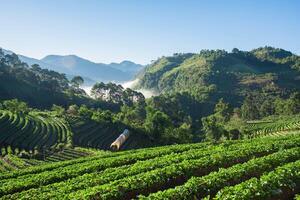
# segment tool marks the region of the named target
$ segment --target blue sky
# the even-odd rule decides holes
[[[230,50],[234,47],[244,50],[250,50],[257,47],[268,45],[287,49],[299,55],[300,51],[300,1],[294,0],[181,0],[47,0],[8,0],[0,0],[1,9],[0,16],[0,47],[12,50],[20,54],[37,58],[41,58],[49,54],[56,54],[65,55],[74,54],[94,61],[107,63],[125,60],[130,60],[144,64],[163,55],[170,55],[177,52],[198,52],[202,49],[221,49]]]

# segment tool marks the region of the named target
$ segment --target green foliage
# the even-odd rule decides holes
[[[300,112],[300,97],[299,93],[294,93],[287,99],[283,99],[277,98],[275,102],[274,101],[275,107],[275,113],[279,115],[291,115],[296,114]]]
[[[139,77],[140,80],[137,88],[142,88],[151,89],[163,94],[172,94],[169,96],[174,96],[178,93],[187,93],[195,98],[199,101],[203,101],[206,105],[209,114],[213,113],[213,106],[221,97],[225,101],[236,107],[240,107],[243,101],[244,105],[242,111],[243,119],[255,119],[274,114],[276,109],[272,105],[276,97],[283,98],[290,95],[295,91],[300,91],[300,83],[298,78],[299,74],[295,67],[300,60],[299,56],[297,56],[285,50],[268,47],[264,47],[249,52],[233,49],[231,53],[221,50],[210,51],[208,50],[203,50],[198,54],[176,54],[173,56],[160,58],[147,67]],[[254,100],[251,95],[257,96],[260,95],[259,100]]]
[[[30,110],[29,109],[27,105],[27,103],[20,101],[17,99],[13,99],[11,100],[7,100],[3,101],[3,105],[6,109],[16,113],[26,113]]]
[[[144,122],[146,117],[146,111],[144,105],[137,104],[131,107],[125,105],[121,107],[121,111],[122,112],[118,113],[118,118],[122,121],[129,126],[135,127],[138,128],[142,128]]]
[[[150,107],[147,107],[147,117],[144,124],[147,134],[154,140],[160,140],[161,138],[161,134],[165,132],[167,129],[168,128],[172,126],[172,124],[170,118],[164,113],[160,111],[157,111]]]
[[[50,112],[32,111],[28,113],[19,113],[21,112],[14,113],[6,110],[0,112],[0,142],[6,149],[1,148],[1,154],[5,153],[10,154],[23,154],[23,151],[29,152],[32,156],[40,157],[40,153],[51,152],[57,150],[62,150],[62,147],[66,146],[67,144],[71,146],[71,132],[69,128],[64,119]]]
[[[35,64],[29,67],[26,63],[22,63],[16,54],[8,55],[0,54],[0,92],[1,90],[0,100],[4,100],[17,98],[22,101],[26,101],[31,106],[45,109],[50,109],[54,104],[66,107],[72,104],[87,104],[96,106],[97,102],[87,96],[83,89],[76,87],[70,86],[69,82],[65,75],[51,70],[42,69],[39,65]]]
[[[254,184],[258,186],[263,182],[262,187],[253,187],[250,193],[245,190],[244,195],[261,195],[262,199],[266,197],[274,199],[281,194],[288,194],[292,196],[298,191],[293,189],[298,185],[300,149],[299,144],[300,139],[299,135],[293,137],[265,138],[237,141],[228,141],[218,144],[204,143],[176,145],[103,154],[61,162],[51,163],[0,174],[0,196],[4,199],[19,199],[23,198],[34,199],[141,199],[201,199],[208,195],[213,198],[217,196],[224,191],[234,191],[223,189],[231,185],[236,189],[240,188],[241,183],[245,189]],[[261,176],[261,180],[253,182],[251,178]],[[286,186],[294,190],[285,193]],[[279,189],[284,192],[275,193]],[[221,192],[216,196],[219,190]]]
[[[159,192],[155,193],[149,195],[148,198],[145,197],[141,199],[148,199],[152,198],[159,199],[189,199],[192,197],[197,197],[197,199],[204,199],[205,196],[211,194],[212,196],[224,187],[246,180],[249,176],[253,176],[261,174],[267,171],[271,170],[275,167],[287,162],[295,161],[298,157],[299,148],[292,148],[292,149],[281,151],[273,154],[258,158],[255,158],[244,163],[238,164],[228,168],[223,168],[216,172],[212,172],[206,176],[198,177],[193,177],[188,180],[185,184]]]
[[[203,118],[202,117],[203,132],[204,130],[206,140],[211,141],[219,141],[223,134],[224,136],[225,131],[223,127],[218,121],[217,117],[213,115],[211,115],[211,116]]]
[[[202,118],[202,124],[203,128],[202,128],[205,135],[206,140],[211,141],[218,141],[223,137],[227,136],[229,140],[229,136],[227,131],[225,127],[225,125],[230,119],[233,113],[233,110],[231,106],[227,103],[225,103],[223,99],[220,99],[218,103],[216,104],[214,109],[215,113],[207,117]]]
[[[56,105],[54,104],[51,109],[51,110],[55,112],[55,114],[59,116],[63,116],[64,112],[65,114],[65,109],[61,106]]]
[[[218,121],[224,122],[222,123],[228,122],[230,118],[233,113],[232,107],[227,103],[225,103],[223,99],[220,99],[218,103],[215,106],[214,113],[215,111],[215,114],[221,119]]]
[[[77,87],[77,88],[84,83],[84,79],[80,76],[74,76],[71,81],[71,85],[72,83],[73,87]]]
[[[98,83],[97,83],[92,87],[91,91],[91,95],[96,99],[102,101],[106,101],[114,103],[121,105],[126,105],[131,106],[135,103],[144,104],[145,102],[145,98],[142,93],[132,90],[129,88],[124,89],[121,85],[119,85],[109,82],[111,83],[106,84],[102,82]]]
[[[168,144],[181,143],[189,143],[191,142],[193,137],[191,127],[189,124],[185,123],[183,123],[180,127],[176,128],[167,128],[162,134],[161,139],[162,143]]]
[[[283,49],[275,48],[267,46],[266,47],[262,47],[257,49],[255,49],[251,52],[260,59],[264,61],[267,61],[277,63],[283,65],[290,65],[294,68],[298,70],[300,70],[300,60],[299,56],[297,56],[288,51],[287,51]]]
[[[215,199],[232,199],[236,200],[261,199],[269,199],[279,197],[279,198],[288,195],[292,197],[289,193],[289,191],[297,190],[297,187],[299,187],[300,181],[300,162],[299,160],[279,167],[267,174],[265,174],[258,179],[257,178],[253,178],[237,185],[225,188],[218,193]]]
[[[93,112],[93,114],[91,118],[91,119],[101,123],[110,122],[112,122],[113,118],[112,120],[112,112],[111,112],[108,110],[104,111],[97,111]]]
[[[86,119],[90,119],[92,117],[93,113],[93,111],[89,109],[86,105],[81,105],[78,111],[79,115],[86,118]]]

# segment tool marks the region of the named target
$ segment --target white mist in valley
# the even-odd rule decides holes
[[[157,96],[158,95],[155,91],[147,89],[138,89],[140,90],[135,90],[142,93],[145,97],[145,98],[149,98],[153,96]],[[121,84],[124,88],[128,88],[132,89],[138,84],[139,80],[140,79],[136,79],[131,81],[125,82],[122,84]]]
[[[91,95],[91,90],[93,86],[84,85],[79,87],[84,90],[90,97]]]
[[[158,95],[155,91],[147,89],[138,89],[140,90],[135,90],[142,93],[145,97],[145,98],[149,98],[153,96],[157,96]],[[120,84],[124,87],[122,88],[128,88],[132,89],[138,84],[139,80],[140,79],[136,79],[134,80],[121,83],[117,83]],[[80,87],[89,95],[91,95],[91,90],[93,86],[91,85],[84,85]]]

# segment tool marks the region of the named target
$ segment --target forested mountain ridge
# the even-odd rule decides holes
[[[139,75],[139,83],[137,88],[142,88],[151,89],[162,93],[187,92],[198,99],[215,101],[220,98],[223,98],[234,105],[239,105],[249,92],[258,91],[266,93],[275,93],[281,96],[287,95],[300,89],[300,57],[286,50],[270,47],[263,47],[248,51],[241,51],[235,48],[230,53],[223,50],[203,50],[196,54],[189,53],[187,54],[174,54],[173,56],[160,58],[145,68],[143,72]]]
[[[48,55],[41,59],[37,59],[22,55],[17,55],[19,59],[23,62],[27,63],[29,66],[34,64],[38,64],[42,69],[52,70],[57,72],[66,74],[69,78],[78,75],[82,76],[87,84],[89,82],[93,84],[98,81],[110,82],[108,81],[122,82],[131,80],[139,71],[143,69],[143,65],[137,64],[131,61],[125,60],[119,63],[112,62],[111,64],[97,63],[93,62],[75,55],[68,55],[64,56],[58,55]],[[3,53],[11,55],[15,53],[9,50],[2,49]]]
[[[93,102],[93,100],[87,96],[83,90],[77,87],[72,87],[69,81],[64,74],[58,73],[58,72],[46,69],[42,69],[39,65],[34,65],[30,66],[26,63],[22,62],[16,54],[5,54],[0,48],[0,99],[3,100],[16,98],[28,102],[32,106],[42,108],[48,108],[55,104],[65,106],[76,103],[77,104],[83,104],[81,103],[89,104]]]
[[[109,81],[116,81],[118,82],[123,81],[127,81],[133,78],[133,75],[138,71],[126,71],[126,68],[122,69],[123,63],[113,63],[111,64],[95,63],[77,56],[75,55],[59,56],[61,55],[49,55],[40,60],[50,65],[56,66],[60,66],[59,71],[68,74],[72,74],[84,76],[88,77],[95,80],[108,82]],[[124,63],[137,70],[140,70],[137,68],[141,66],[132,62],[128,63]]]

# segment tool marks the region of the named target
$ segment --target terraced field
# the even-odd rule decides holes
[[[252,137],[272,136],[283,136],[287,134],[294,134],[300,132],[300,118],[298,115],[297,117],[291,118],[281,119],[273,121],[263,121],[253,122],[248,124],[248,127],[252,133]]]
[[[23,159],[18,157],[18,156],[10,154],[9,154],[2,157],[0,157],[0,173],[3,172],[12,171],[22,169],[31,166],[43,164],[44,162],[39,160],[31,159]]]
[[[22,158],[16,155],[10,154],[8,154],[4,156],[0,156],[0,173],[5,172],[17,170],[32,166],[47,164],[54,162],[66,161],[91,156],[102,155],[110,153],[93,149],[89,149],[74,147],[76,148],[66,148],[61,151],[54,153],[42,155],[45,156],[38,160],[39,159],[29,158]]]
[[[69,121],[72,130],[74,134],[73,137],[73,144],[77,146],[85,147],[89,147],[96,148],[104,150],[110,150],[110,146],[115,139],[121,134],[126,127],[123,125],[119,124],[103,123],[99,123],[95,121],[89,120],[83,120],[78,117],[69,117]],[[142,137],[137,134],[131,133],[131,134],[127,141],[122,145],[120,150],[140,148],[149,145],[149,141]]]
[[[69,160],[85,157],[90,156],[96,155],[105,154],[105,152],[96,150],[87,149],[81,148],[77,148],[66,148],[61,151],[51,154],[45,157],[44,161],[49,162],[57,162]]]
[[[212,199],[281,199],[284,195],[284,199],[294,199],[300,191],[300,134],[281,137],[269,137],[245,140],[228,141],[220,144],[204,143],[179,145],[124,151],[88,157],[31,167],[13,172],[0,173],[0,199],[121,199],[199,199],[203,198]]]
[[[39,112],[32,112],[27,115],[22,114],[18,114],[7,111],[0,111],[0,138],[1,154],[3,155],[7,154],[9,150],[8,148],[11,148],[13,152],[17,154],[23,150],[34,153],[52,149],[60,149],[67,145],[67,144],[71,144],[72,138],[72,134],[69,128],[64,121],[64,120],[51,115]]]

